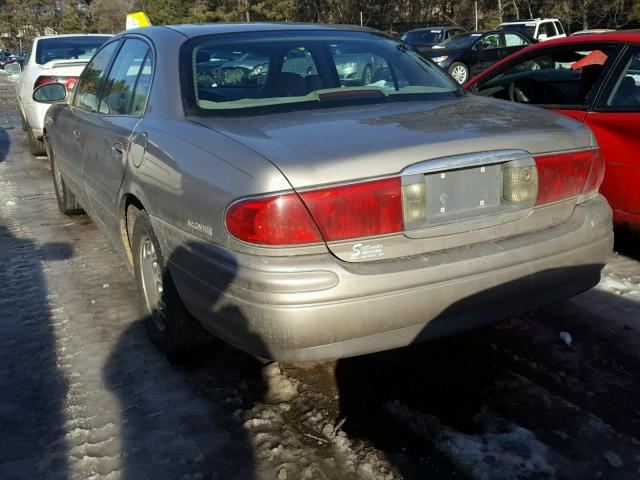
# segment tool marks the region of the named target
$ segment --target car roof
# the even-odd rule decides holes
[[[533,23],[547,21],[560,21],[556,18],[535,18],[533,19],[522,19],[504,22],[501,23],[501,25],[511,25],[518,24]]]
[[[75,34],[66,34],[48,35],[35,37],[33,41],[37,41],[45,39],[58,38],[78,37],[97,36],[110,37],[114,36],[112,34],[92,33],[79,33]]]
[[[525,55],[540,49],[544,49],[555,46],[572,45],[578,45],[586,43],[612,43],[616,42],[625,43],[629,42],[634,43],[640,43],[640,30],[630,30],[628,31],[618,31],[606,33],[588,34],[558,38],[530,45],[507,57],[498,62],[469,80],[465,85],[475,84],[479,80],[489,73],[500,67],[517,56]]]
[[[268,22],[245,22],[243,23],[222,23],[167,25],[160,27],[147,27],[126,31],[122,33],[134,32],[141,33],[145,32],[152,34],[156,32],[160,29],[171,29],[191,38],[203,35],[232,33],[253,32],[282,31],[301,31],[299,30],[312,31],[333,30],[370,32],[383,33],[378,30],[367,27],[348,25],[326,24],[301,23],[287,22],[288,23]]]
[[[464,28],[463,27],[453,26],[435,26],[431,27],[422,27],[410,30],[404,33],[415,32],[423,31],[438,30],[444,30],[457,29],[464,30]]]

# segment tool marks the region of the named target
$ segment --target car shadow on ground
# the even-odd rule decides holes
[[[619,253],[640,262],[640,226],[634,229],[628,228],[620,228],[616,229],[614,250]]]
[[[74,251],[68,243],[52,243],[38,244],[35,240],[15,237],[1,216],[0,219],[0,288],[4,300],[0,301],[1,320],[0,325],[0,422],[2,426],[2,437],[0,441],[0,478],[10,479],[25,478],[68,478],[67,456],[68,448],[65,437],[65,402],[68,390],[67,382],[62,371],[59,367],[54,326],[56,319],[49,307],[47,284],[43,273],[43,262],[62,261],[71,257]]]
[[[0,128],[0,162],[4,161],[5,157],[6,157],[10,150],[11,144],[10,137],[8,133],[6,128]]]
[[[405,479],[436,478],[591,478],[597,471],[605,478],[631,478],[637,474],[634,464],[639,450],[628,439],[640,436],[636,399],[640,397],[640,367],[638,359],[617,351],[615,344],[590,331],[584,320],[603,322],[601,318],[588,318],[589,309],[570,300],[472,332],[391,351],[339,360],[334,371],[339,395],[339,418],[346,418],[343,428],[352,441],[365,440],[384,452]],[[597,290],[584,293],[595,297],[591,300],[621,311],[640,312],[640,302]],[[601,453],[610,449],[624,457],[624,467],[614,469]],[[572,331],[579,341],[570,348],[557,338],[563,328]],[[446,310],[436,322],[449,322]],[[489,289],[480,295],[496,294]],[[640,331],[635,334],[640,345]]]
[[[210,344],[203,348],[181,354],[164,355],[151,344],[145,328],[146,315],[139,321],[133,322],[120,336],[103,369],[104,382],[117,398],[122,420],[120,428],[122,478],[129,480],[152,478],[211,478],[247,480],[255,477],[254,451],[247,432],[243,425],[243,414],[264,399],[266,389],[262,374],[263,362],[213,338]],[[243,331],[242,316],[237,310],[227,308],[217,309],[218,297],[208,296],[206,308],[216,312],[216,317],[225,322],[232,318],[239,322],[241,334],[249,338],[255,335],[248,331]],[[219,287],[221,293],[235,275],[235,269],[231,267],[231,273]],[[182,246],[173,255],[170,262],[183,257],[185,250]],[[168,285],[166,275],[163,284]]]

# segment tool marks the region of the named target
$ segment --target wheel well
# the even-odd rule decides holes
[[[131,241],[134,226],[137,215],[141,212],[145,210],[144,207],[138,198],[131,194],[126,194],[121,203],[122,207],[120,217],[120,229],[121,239],[125,249],[129,261],[133,266],[133,255]]]

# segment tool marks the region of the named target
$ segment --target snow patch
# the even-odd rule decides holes
[[[427,438],[446,456],[455,464],[473,478],[484,480],[509,480],[529,478],[534,475],[538,478],[554,478],[555,469],[547,462],[548,448],[536,438],[532,432],[520,426],[491,416],[484,412],[475,416],[474,421],[482,426],[483,434],[467,434],[441,424],[437,417],[413,411],[396,400],[385,405],[389,412],[418,434]]]

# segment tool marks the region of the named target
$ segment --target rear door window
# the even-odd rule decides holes
[[[101,97],[99,110],[100,114],[115,115],[132,115],[136,88],[140,78],[142,83],[147,85],[143,90],[148,88],[151,72],[151,66],[147,59],[151,53],[149,47],[144,41],[137,39],[127,39],[120,50],[112,66],[105,82],[105,86]],[[137,110],[136,114],[140,115],[140,103],[146,102],[146,91],[142,92],[138,88]],[[142,72],[145,78],[141,78]],[[144,99],[139,98],[144,95]]]
[[[80,76],[76,87],[73,105],[87,111],[94,112],[98,110],[98,97],[104,76],[114,54],[121,42],[115,41],[108,44],[97,53],[93,59],[85,68]]]
[[[523,37],[514,33],[505,33],[504,36],[505,41],[505,45],[506,47],[517,46],[527,45],[529,43],[525,41]]]

